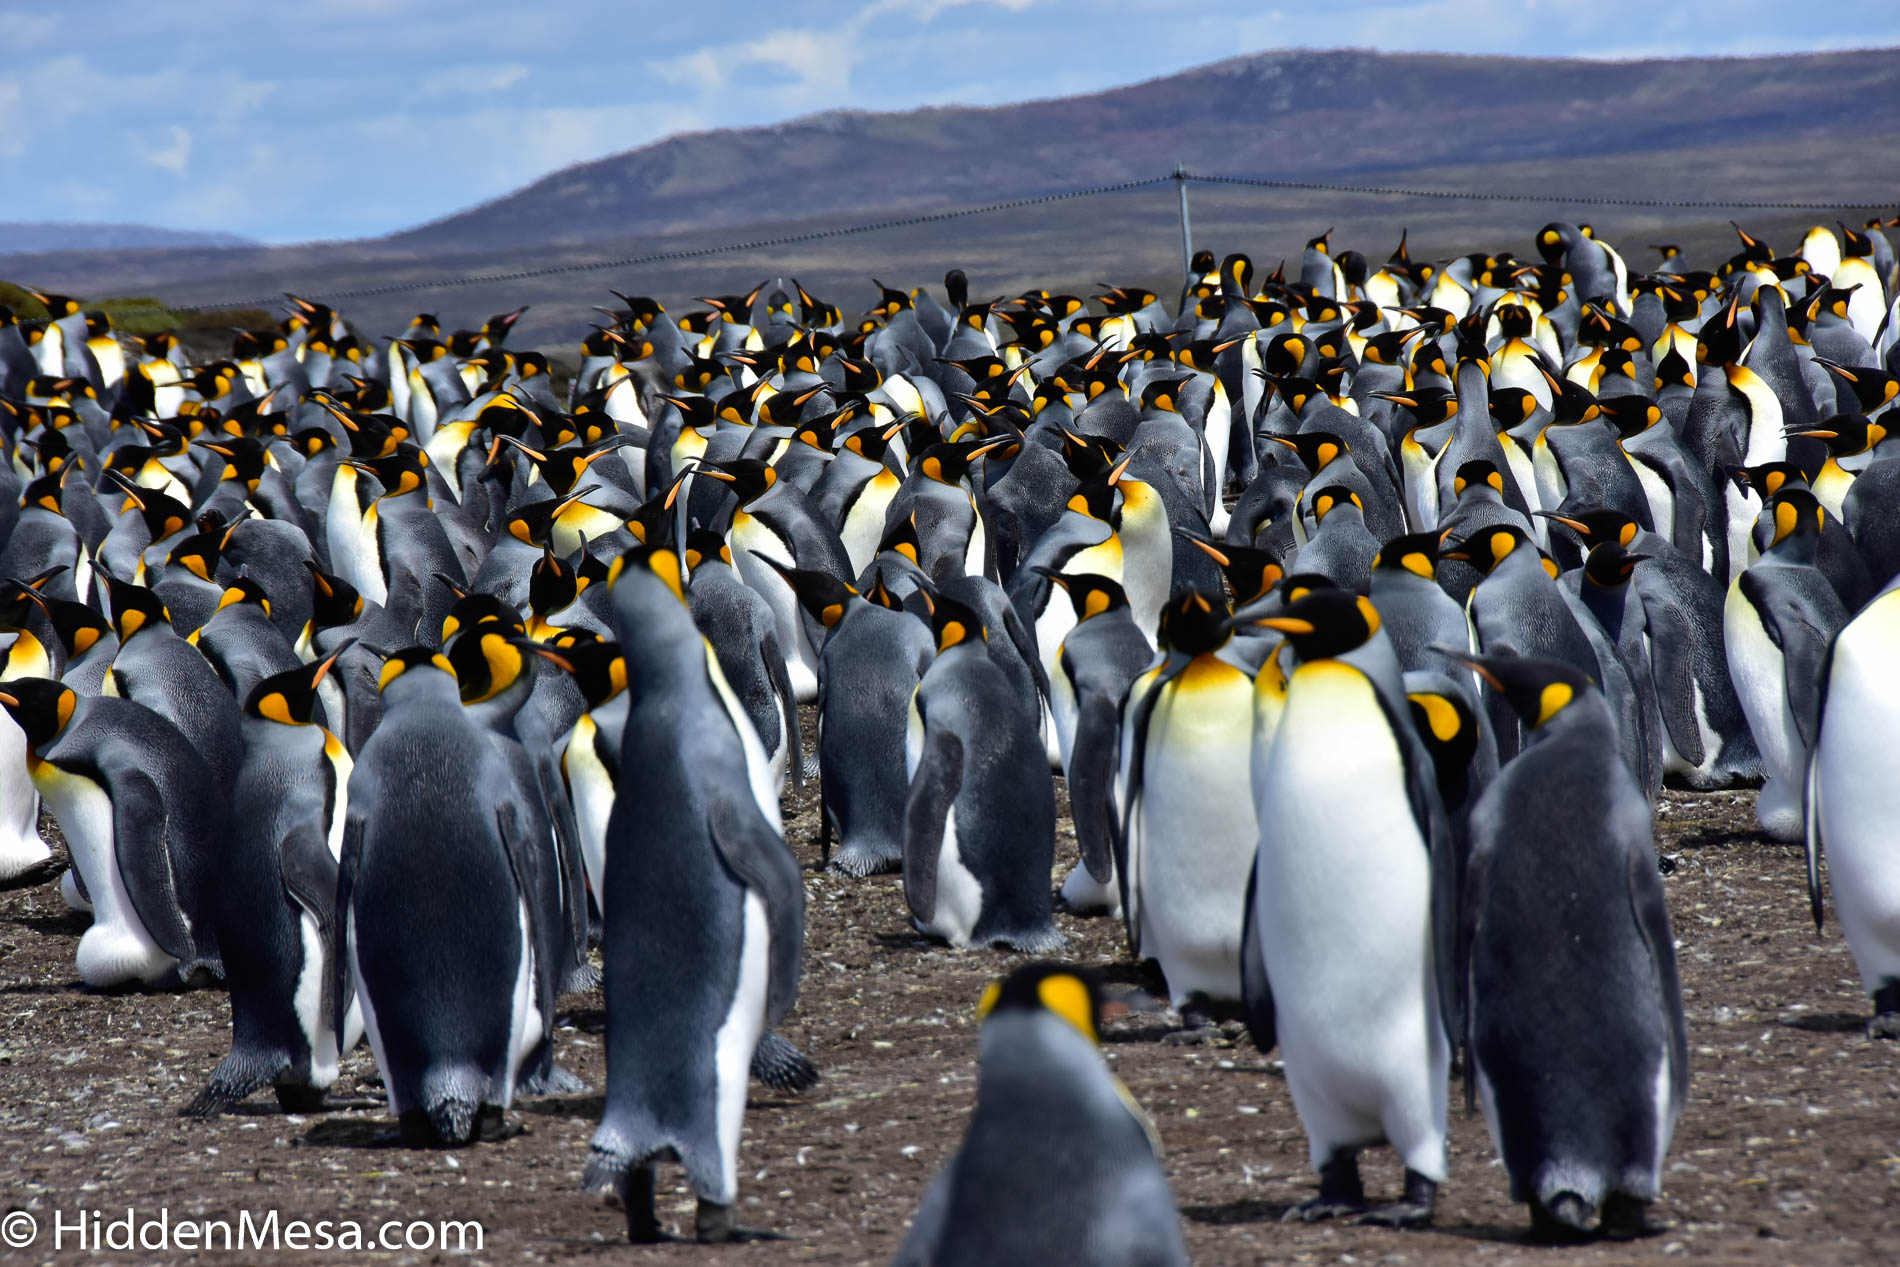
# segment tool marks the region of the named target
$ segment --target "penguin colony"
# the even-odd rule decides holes
[[[1814,918],[1824,851],[1879,1035],[1900,1038],[1900,755],[1900,439],[1900,277],[1881,220],[1777,252],[1751,235],[1711,272],[1667,249],[1647,276],[1584,225],[1545,225],[1530,256],[1368,260],[1313,238],[1294,277],[1202,253],[1174,310],[1139,288],[977,300],[953,270],[945,297],[891,288],[857,321],[792,282],[712,299],[683,318],[626,295],[589,337],[565,400],[543,355],[507,348],[517,311],[447,334],[430,315],[378,346],[314,301],[199,366],[170,334],[124,340],[79,300],[45,293],[45,322],[0,312],[0,656],[0,881],[47,870],[42,803],[71,847],[63,897],[92,916],[76,965],[90,987],[228,985],[232,1047],[185,1113],[210,1116],[268,1087],[290,1111],[323,1108],[343,1053],[367,1040],[403,1136],[444,1146],[506,1135],[513,1097],[577,1089],[553,1050],[556,1000],[600,983],[607,1003],[607,1089],[584,1180],[623,1199],[632,1240],[659,1240],[654,1168],[677,1162],[698,1198],[697,1240],[759,1238],[732,1218],[748,1078],[800,1090],[819,1074],[775,1029],[797,1000],[805,893],[778,809],[785,783],[817,782],[827,865],[851,877],[898,871],[915,929],[953,945],[1053,954],[1054,771],[1065,777],[1081,857],[1059,891],[1068,909],[1122,919],[1134,957],[1156,961],[1188,1038],[1233,1015],[1282,1058],[1319,1186],[1288,1218],[1429,1222],[1445,1169],[1453,1060],[1536,1230],[1553,1238],[1641,1233],[1689,1079],[1683,1012],[1650,822],[1659,788],[1760,785],[1762,828],[1807,847]],[[1104,1018],[1127,1006],[1085,971],[1047,960],[1016,970],[983,996],[979,1098],[962,1148],[922,1199],[898,1262],[1166,1263],[1185,1256],[1153,1129],[1096,1051]],[[1404,1192],[1369,1202],[1356,1157],[1385,1143],[1404,1161]],[[804,759],[798,705],[816,704],[816,760]]]

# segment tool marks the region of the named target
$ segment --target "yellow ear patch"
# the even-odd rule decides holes
[[[820,620],[826,629],[831,629],[842,619],[845,609],[844,604],[832,603],[823,608],[820,614]]]
[[[985,988],[977,1004],[976,1015],[979,1020],[986,1019],[994,1007],[1000,995],[1002,984],[998,981],[992,981]]]
[[[1510,555],[1518,543],[1516,537],[1509,533],[1496,533],[1492,535],[1491,544],[1494,566]]]
[[[385,688],[410,667],[404,661],[392,657],[385,662],[379,676],[379,692]]]
[[[686,602],[683,586],[679,556],[668,550],[658,550],[648,556],[647,567],[668,586],[682,603]]]
[[[1462,727],[1456,707],[1442,695],[1423,693],[1409,695],[1407,699],[1423,713],[1433,736],[1439,743],[1449,743],[1458,735]]]
[[[1414,551],[1403,555],[1400,561],[1405,570],[1426,579],[1435,579],[1435,571],[1431,560],[1424,552]]]
[[[1076,976],[1059,973],[1046,978],[1038,984],[1038,996],[1044,1007],[1067,1021],[1092,1041],[1099,1041],[1094,1022],[1094,1010],[1087,986]]]
[[[952,620],[945,623],[939,633],[938,650],[942,651],[957,645],[964,641],[968,635],[967,627],[961,622]]]
[[[1356,599],[1356,605],[1366,625],[1368,636],[1376,634],[1381,626],[1381,618],[1376,608],[1368,597],[1361,596]]]
[[[1084,618],[1092,617],[1107,611],[1110,605],[1110,599],[1106,592],[1099,590],[1091,590],[1085,598],[1084,603]]]
[[[76,707],[77,699],[76,693],[69,689],[65,689],[60,692],[56,706],[56,714],[58,721],[58,730],[62,732],[70,721]]]
[[[120,614],[120,630],[122,639],[128,639],[146,624],[146,615],[143,611],[136,609],[129,609]]]
[[[259,715],[269,720],[283,724],[292,725],[299,724],[291,714],[287,697],[282,692],[273,692],[260,700],[257,707]]]
[[[1773,541],[1776,545],[1796,530],[1798,519],[1798,512],[1792,504],[1785,501],[1777,504],[1775,512],[1775,535]]]
[[[1554,682],[1544,687],[1540,695],[1538,717],[1532,726],[1541,726],[1574,700],[1574,691],[1567,683]]]

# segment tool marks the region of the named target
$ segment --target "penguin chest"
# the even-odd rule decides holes
[[[968,946],[983,910],[983,895],[981,882],[963,860],[960,850],[957,809],[954,804],[947,810],[937,864],[933,909],[929,920],[920,922],[921,931],[942,938],[954,946]]]
[[[135,979],[153,985],[177,967],[177,961],[156,945],[135,910],[119,866],[113,808],[106,789],[89,778],[42,762],[35,769],[34,782],[46,804],[64,830],[73,859],[93,904],[94,922],[80,940],[76,962],[84,982],[97,988],[122,984]]]
[[[1132,815],[1127,850],[1129,887],[1138,893],[1141,953],[1158,959],[1177,1003],[1198,992],[1214,998],[1239,998],[1238,966],[1246,878],[1254,857],[1258,831],[1252,798],[1233,794],[1248,782],[1253,722],[1253,683],[1243,672],[1208,655],[1195,660],[1161,691],[1149,720],[1139,798]]]
[[[863,486],[845,513],[840,529],[840,535],[855,576],[861,574],[875,557],[877,546],[885,530],[886,514],[890,503],[901,487],[901,481],[887,468],[881,466]]]
[[[725,1190],[723,1194],[705,1193],[700,1195],[730,1204],[737,1188],[737,1157],[742,1131],[751,1062],[765,1028],[769,982],[770,932],[764,901],[748,888],[743,897],[742,935],[737,949],[732,998],[715,1040],[716,1091],[715,1095],[716,1135]]]
[[[1260,782],[1256,917],[1277,1002],[1283,985],[1327,1014],[1335,1007],[1326,999],[1390,999],[1421,990],[1429,948],[1429,864],[1427,847],[1412,810],[1401,750],[1369,678],[1338,661],[1317,661],[1296,671]]]
[[[25,736],[10,714],[0,714],[0,879],[9,879],[44,861],[51,852],[36,829],[39,800],[28,773]]]
[[[604,860],[607,825],[615,795],[614,781],[597,753],[596,741],[600,731],[590,715],[584,715],[574,724],[561,759],[562,768],[572,800],[580,835],[584,868],[597,905],[605,916]]]
[[[733,517],[730,535],[734,566],[744,583],[765,599],[772,612],[793,693],[800,703],[815,702],[817,695],[816,655],[805,634],[795,594],[783,577],[762,560],[769,558],[788,568],[799,566],[789,543],[757,518],[740,511]]]
[[[1730,585],[1724,611],[1724,639],[1731,680],[1770,775],[1786,779],[1800,778],[1799,766],[1806,758],[1786,692],[1784,655],[1766,627],[1758,610],[1742,592],[1738,580]]]

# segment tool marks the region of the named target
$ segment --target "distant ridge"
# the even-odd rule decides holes
[[[73,250],[116,250],[154,248],[255,246],[255,240],[231,233],[178,230],[138,224],[34,222],[0,222],[0,256]]]
[[[1799,167],[1799,150],[1821,138],[1839,143],[1900,118],[1900,56],[1892,49],[1761,57],[1607,61],[1295,50],[1250,55],[1103,92],[994,107],[934,107],[898,112],[834,110],[771,126],[683,134],[551,174],[505,196],[384,239],[390,245],[425,251],[581,243],[788,219],[975,203],[1034,191],[1117,181],[1167,170],[1178,160],[1199,171],[1244,175],[1347,176],[1537,160],[1743,149],[1727,172],[1728,196],[1742,196],[1764,147],[1786,146],[1776,177]],[[1614,185],[1581,192],[1653,194],[1676,183],[1670,171],[1632,166]]]

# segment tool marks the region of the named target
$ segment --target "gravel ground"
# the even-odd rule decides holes
[[[70,1229],[81,1211],[191,1219],[361,1220],[373,1234],[385,1220],[479,1220],[483,1262],[884,1263],[894,1251],[923,1188],[959,1141],[976,1084],[974,1004],[985,980],[1017,963],[1016,956],[946,950],[909,933],[897,877],[850,881],[817,872],[816,813],[809,800],[789,801],[786,832],[807,865],[808,935],[803,995],[785,1030],[823,1069],[824,1081],[801,1097],[754,1091],[741,1161],[743,1220],[788,1232],[789,1242],[737,1247],[628,1247],[619,1210],[577,1189],[587,1140],[601,1110],[603,1013],[598,993],[563,1000],[556,1058],[589,1084],[584,1094],[518,1102],[519,1136],[450,1153],[392,1147],[367,1051],[348,1056],[336,1093],[362,1107],[306,1117],[286,1115],[265,1095],[208,1124],[177,1118],[228,1046],[228,1008],[222,992],[97,994],[78,985],[72,955],[84,922],[66,912],[52,883],[0,893],[0,1144],[7,1158],[0,1207],[33,1215],[40,1235],[29,1249],[0,1247],[0,1262],[82,1262],[97,1257],[73,1241],[53,1249],[55,1218]],[[1660,1235],[1640,1242],[1551,1249],[1530,1245],[1480,1118],[1462,1113],[1462,1087],[1453,1086],[1452,1175],[1442,1191],[1436,1227],[1414,1233],[1335,1225],[1280,1225],[1281,1212],[1314,1192],[1303,1136],[1277,1067],[1243,1037],[1202,1047],[1164,1044],[1168,1017],[1141,1013],[1109,1027],[1105,1055],[1157,1124],[1193,1258],[1199,1263],[1624,1264],[1675,1258],[1727,1264],[1855,1264],[1893,1261],[1900,1171],[1900,1051],[1864,1037],[1866,1006],[1837,928],[1817,938],[1807,920],[1798,851],[1765,843],[1754,831],[1751,796],[1670,794],[1657,819],[1689,1021],[1694,1083],[1669,1156]],[[105,1254],[137,1262],[439,1262],[443,1252],[191,1252]],[[1074,957],[1139,982],[1115,923],[1058,916]],[[690,1227],[692,1199],[675,1170],[661,1170],[663,1214]],[[1400,1169],[1388,1150],[1372,1152],[1365,1171],[1371,1195],[1396,1194]],[[1065,816],[1058,875],[1074,859]]]

